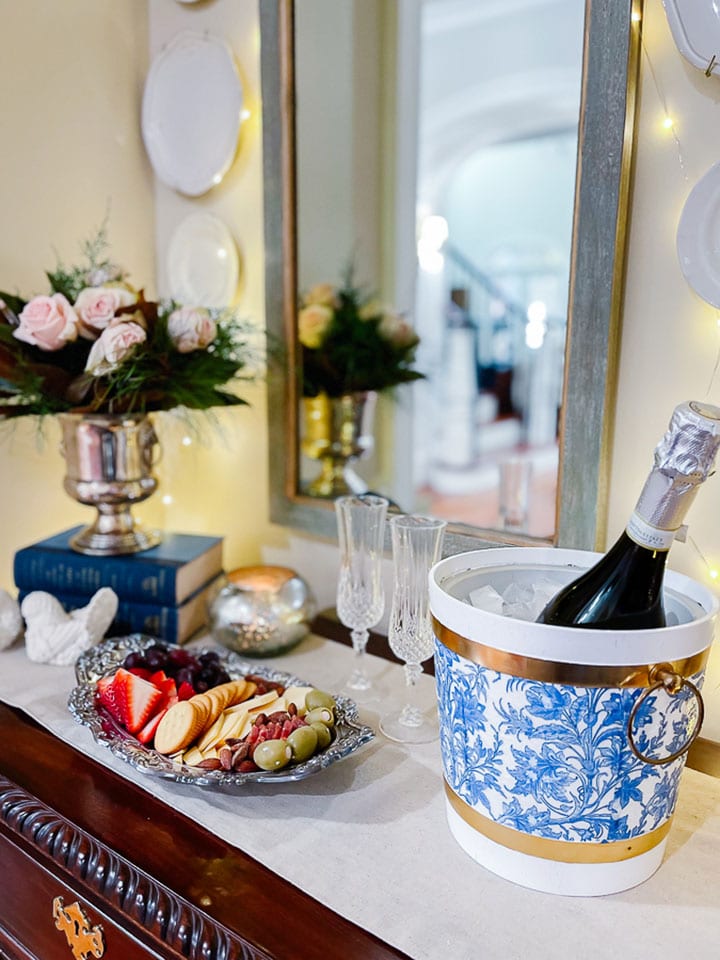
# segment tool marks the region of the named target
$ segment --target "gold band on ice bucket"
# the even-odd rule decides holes
[[[613,863],[630,859],[648,852],[658,845],[668,833],[672,822],[672,817],[649,833],[629,839],[603,842],[565,841],[533,836],[496,822],[479,813],[456,794],[444,780],[446,794],[452,808],[468,826],[497,844],[524,854],[558,862],[588,864]]]
[[[535,681],[584,687],[625,687],[642,688],[652,686],[656,679],[650,677],[655,665],[593,665],[558,662],[529,657],[496,649],[478,642],[469,640],[446,627],[433,617],[433,627],[436,637],[446,648],[472,662],[500,673]],[[663,665],[682,678],[690,677],[705,667],[710,651],[710,647],[684,659],[668,661]]]

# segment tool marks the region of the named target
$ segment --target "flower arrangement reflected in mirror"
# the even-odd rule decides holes
[[[84,263],[67,268],[61,265],[48,274],[49,291],[29,298],[0,291],[0,418],[59,415],[67,470],[65,488],[74,498],[98,507],[98,520],[72,545],[86,553],[130,553],[154,545],[158,538],[143,538],[130,515],[128,501],[140,502],[153,492],[158,483],[152,476],[153,446],[157,440],[148,413],[180,409],[203,410],[247,403],[237,390],[239,383],[258,379],[261,359],[257,333],[231,309],[217,310],[165,300],[151,300],[130,284],[124,271],[109,259],[104,225],[94,239],[83,244]]]
[[[304,416],[302,449],[307,456],[321,461],[322,473],[308,485],[307,492],[314,496],[330,497],[366,492],[365,486],[348,465],[352,460],[368,454],[372,448],[372,418],[377,394],[424,377],[414,366],[419,338],[410,323],[398,312],[381,304],[378,299],[354,283],[353,272],[350,268],[339,287],[325,282],[315,285],[302,297],[298,317],[298,339],[301,347],[303,410]]]

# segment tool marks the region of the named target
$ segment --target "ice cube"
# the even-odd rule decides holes
[[[503,598],[494,587],[487,585],[483,585],[471,591],[468,596],[469,601],[473,606],[495,614],[503,614]]]
[[[535,580],[510,584],[503,594],[503,615],[527,621],[535,621],[538,617],[548,602],[558,592],[558,584],[548,578],[542,577]]]
[[[528,580],[521,581],[513,580],[505,589],[501,595],[506,604],[513,605],[520,603],[527,603],[531,601],[534,595],[533,582]]]

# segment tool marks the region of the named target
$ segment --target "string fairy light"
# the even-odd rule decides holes
[[[661,124],[662,128],[670,132],[672,136],[677,150],[678,160],[683,178],[686,182],[690,182],[685,165],[683,150],[680,140],[677,134],[676,127],[671,111],[669,110],[666,98],[658,79],[643,37],[641,35],[641,42],[642,48],[648,67],[652,82],[663,112],[663,118]]]
[[[716,320],[716,327],[718,334],[718,350],[711,376],[704,399],[708,398],[714,384],[720,365],[720,314],[718,314]]]
[[[720,571],[710,563],[702,551],[697,544],[693,537],[688,534],[687,537],[687,542],[689,542],[696,552],[707,569],[708,575],[711,580],[717,580],[720,575]]]

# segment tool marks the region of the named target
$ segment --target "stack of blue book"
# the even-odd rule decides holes
[[[14,579],[21,601],[30,592],[39,590],[53,594],[68,611],[85,606],[98,589],[110,586],[119,598],[118,614],[111,628],[113,635],[141,632],[172,643],[184,643],[207,622],[207,601],[217,587],[223,571],[222,537],[168,532],[158,546],[137,554],[105,557],[85,555],[72,550],[69,539],[82,528],[75,527],[21,549],[14,556]]]

